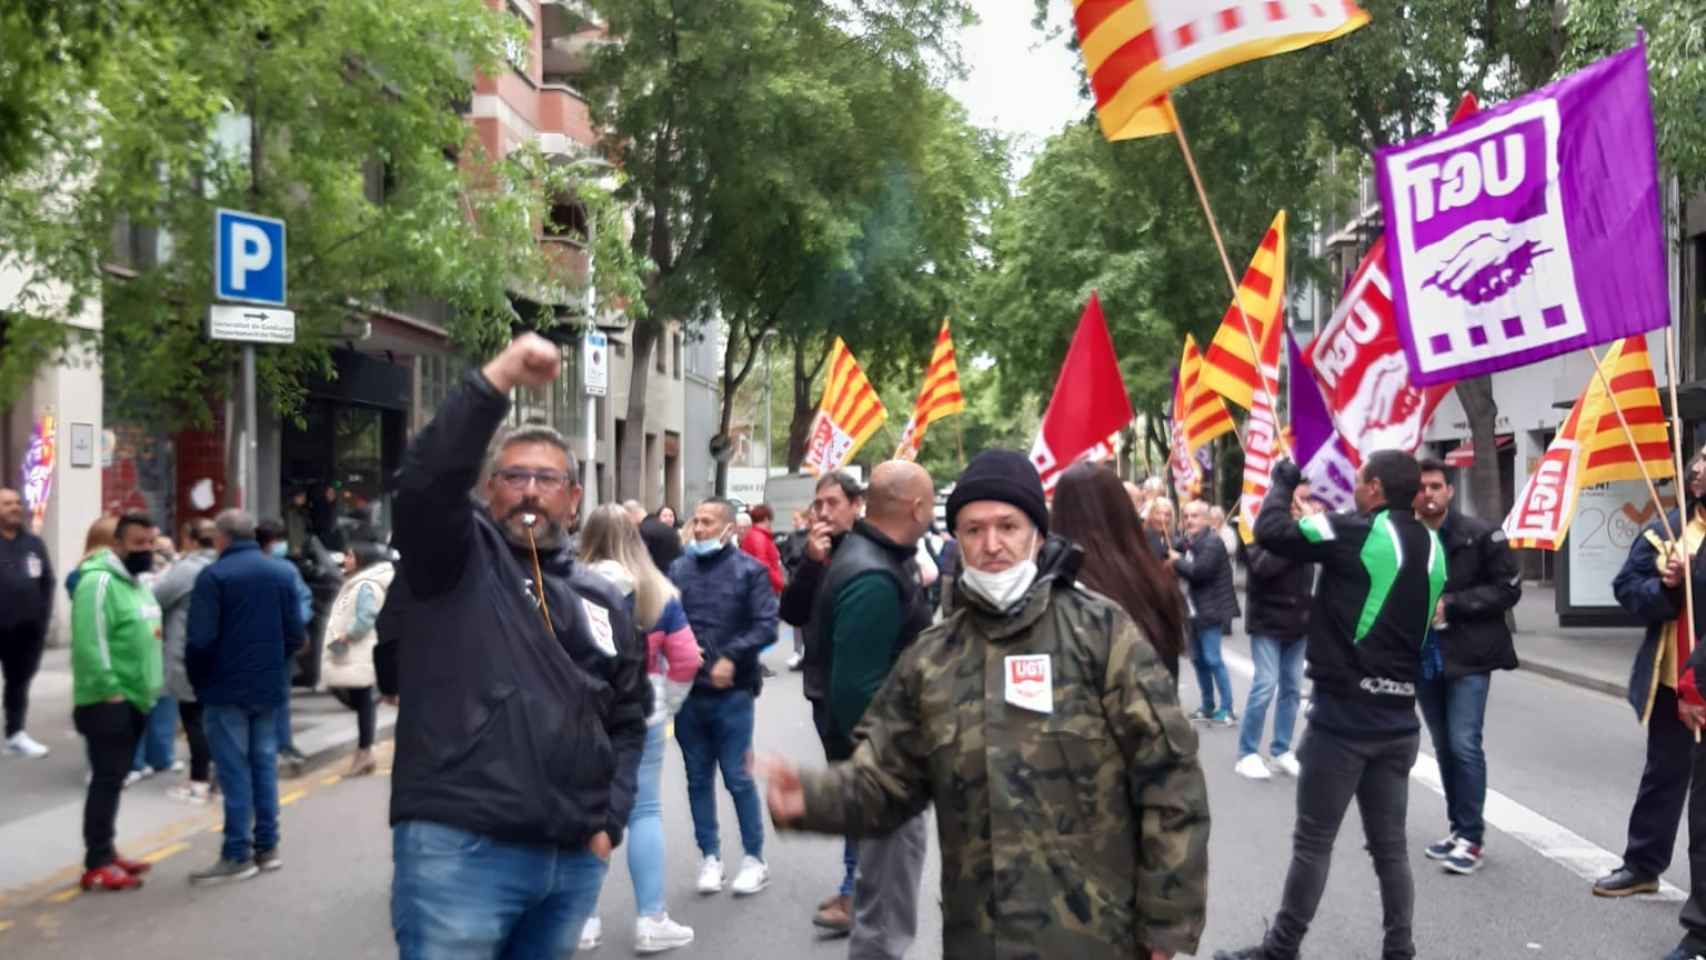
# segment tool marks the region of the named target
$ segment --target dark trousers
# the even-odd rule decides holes
[[[111,863],[115,857],[114,839],[119,801],[125,778],[130,770],[133,753],[146,725],[147,716],[127,702],[93,704],[75,707],[73,714],[75,728],[85,738],[91,774],[85,802],[83,829],[86,850],[85,869],[96,869]]]
[[[1681,910],[1680,921],[1686,932],[1681,944],[1686,954],[1691,956],[1706,951],[1706,790],[1696,788],[1688,791],[1687,810],[1689,825],[1689,841],[1687,851],[1690,869],[1690,883],[1689,896]],[[1691,736],[1689,748],[1693,783],[1706,785],[1706,745],[1694,745]]]
[[[210,782],[211,754],[203,722],[203,710],[200,702],[179,700],[177,705],[179,717],[187,738],[190,754],[190,780],[202,783]]]
[[[0,629],[0,672],[4,678],[4,691],[3,695],[5,726],[5,735],[7,739],[24,730],[28,703],[28,689],[39,667],[45,644],[45,627],[39,624],[26,623]]]
[[[1693,737],[1677,716],[1677,700],[1674,690],[1661,685],[1657,689],[1648,724],[1645,766],[1630,816],[1624,866],[1644,876],[1658,877],[1670,866],[1681,817],[1688,798],[1692,773],[1691,756],[1695,747]]]
[[[1383,960],[1407,960],[1416,956],[1412,932],[1414,885],[1406,849],[1406,821],[1410,770],[1418,755],[1419,733],[1396,738],[1359,739],[1347,737],[1310,725],[1297,752],[1301,767],[1296,796],[1297,815],[1292,856],[1279,912],[1264,942],[1268,957],[1294,959],[1323,894],[1331,862],[1333,846],[1352,798],[1356,799],[1381,892],[1384,931]]]
[[[375,739],[377,703],[373,686],[360,688],[346,688],[344,692],[347,698],[347,705],[357,713],[358,725],[358,748],[365,750],[371,748]]]
[[[835,733],[827,700],[814,699],[809,701],[811,705],[813,721],[829,763],[844,762],[852,757],[854,745],[849,737]],[[838,891],[840,895],[849,896],[854,895],[859,859],[859,841],[850,836],[844,839],[843,860],[843,879]]]

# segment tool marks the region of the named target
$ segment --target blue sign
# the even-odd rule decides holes
[[[216,214],[215,249],[215,295],[218,300],[281,306],[286,305],[286,233],[284,220],[225,209],[217,209]]]

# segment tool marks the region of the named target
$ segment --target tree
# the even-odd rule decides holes
[[[114,45],[96,64],[88,94],[94,108],[66,115],[53,143],[27,171],[0,184],[0,214],[14,259],[29,275],[9,333],[32,345],[31,359],[62,345],[81,298],[100,296],[104,304],[103,356],[109,393],[122,415],[167,425],[209,421],[208,402],[227,386],[234,349],[201,333],[211,295],[212,210],[223,205],[279,216],[289,224],[290,304],[299,318],[296,346],[262,350],[258,379],[277,407],[288,416],[301,401],[303,377],[331,372],[329,353],[349,318],[373,306],[437,300],[449,306],[450,332],[458,344],[475,353],[505,341],[519,319],[511,295],[545,306],[574,303],[581,277],[537,243],[549,197],[573,194],[588,205],[601,293],[614,300],[633,290],[634,264],[613,201],[528,149],[500,159],[482,155],[456,105],[470,95],[474,69],[498,69],[506,42],[519,36],[517,21],[477,0],[251,0],[241,16],[175,20],[144,43]],[[162,257],[136,260],[119,280],[105,270],[115,229],[154,230],[167,239]],[[33,371],[11,361],[11,344],[0,378],[0,401]],[[73,186],[43,197],[43,184]]]
[[[804,253],[833,259],[835,228],[823,220],[829,198],[840,196],[834,168],[824,169],[823,132],[845,122],[847,95],[824,84],[860,85],[859,75],[832,76],[808,54],[829,54],[842,65],[856,52],[916,78],[943,61],[949,37],[966,16],[965,0],[802,0],[697,0],[692,4],[650,0],[594,0],[593,7],[619,41],[603,52],[589,80],[596,116],[631,178],[620,197],[633,207],[633,248],[650,262],[641,304],[631,311],[631,374],[619,496],[633,496],[639,485],[651,353],[667,321],[702,323],[723,308],[725,317],[745,326],[735,347],[731,380],[751,368],[744,351],[792,294],[788,269],[745,275],[730,289],[731,264],[742,259],[753,269],[775,237],[759,237],[751,221],[767,222],[805,241]],[[843,140],[841,150],[857,152],[862,145]]]

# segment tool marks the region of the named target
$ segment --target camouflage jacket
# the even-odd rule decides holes
[[[883,835],[935,803],[941,850],[945,956],[986,958],[1148,958],[1148,948],[1194,953],[1205,921],[1209,809],[1194,733],[1179,707],[1172,677],[1128,616],[1111,601],[1074,584],[1078,550],[1054,539],[1044,549],[1038,581],[1015,611],[999,615],[961,588],[953,615],[921,635],[899,661],[862,719],[854,758],[825,771],[803,775],[807,812],[798,827],[828,834]],[[1012,705],[1015,669],[1032,677],[1017,698],[1035,693],[1039,657],[1046,657],[1052,688],[1052,712]]]

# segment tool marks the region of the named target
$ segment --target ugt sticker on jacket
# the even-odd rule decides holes
[[[1636,46],[1524,97],[1485,110],[1439,133],[1377,152],[1376,173],[1384,210],[1388,265],[1394,284],[1399,331],[1416,386],[1425,386],[1482,375],[1665,326],[1669,321],[1659,182],[1644,46]]]
[[[1050,656],[1046,655],[1014,655],[1005,657],[1005,701],[1012,706],[1039,713],[1051,714],[1053,709],[1052,670]]]

